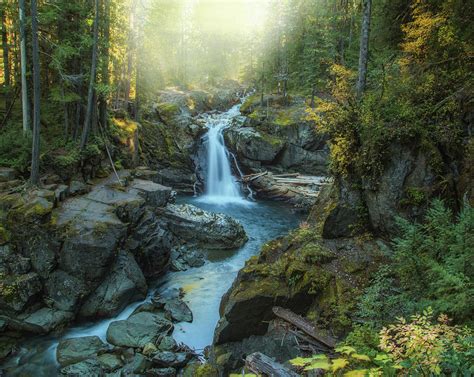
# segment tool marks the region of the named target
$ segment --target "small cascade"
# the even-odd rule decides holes
[[[233,107],[228,111],[223,113],[209,115],[206,120],[208,131],[204,138],[205,144],[207,148],[207,165],[205,195],[200,199],[205,202],[217,204],[244,203],[248,203],[243,197],[241,192],[240,185],[236,178],[232,175],[231,160],[232,154],[226,149],[223,133],[224,129],[230,126],[233,119],[240,115],[240,104]]]

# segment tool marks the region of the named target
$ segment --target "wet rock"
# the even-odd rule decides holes
[[[184,301],[178,298],[174,298],[166,301],[164,308],[168,312],[169,312],[173,320],[177,322],[193,322],[193,315],[191,311],[187,305]]]
[[[174,368],[150,368],[145,374],[146,377],[175,377],[177,372]]]
[[[161,185],[153,182],[139,179],[135,179],[130,185],[130,190],[137,190],[141,196],[145,199],[147,205],[154,207],[161,207],[165,206],[168,202],[171,196],[171,188],[166,186]]]
[[[171,271],[175,271],[175,272],[179,271],[183,271],[187,270],[187,268],[181,261],[177,260],[173,260],[170,265],[170,267]]]
[[[69,189],[69,195],[72,196],[82,195],[85,194],[90,191],[90,187],[84,183],[76,180],[72,180],[70,184]]]
[[[181,352],[179,353],[175,353],[167,351],[162,351],[155,354],[152,360],[153,364],[162,367],[169,367],[180,368],[186,365],[186,364],[190,359],[190,354],[185,353]]]
[[[100,337],[94,336],[89,336],[85,337],[73,338],[60,341],[56,351],[56,357],[58,362],[62,367],[77,363],[84,360],[91,358],[91,356],[96,355],[100,351],[107,349],[107,345],[101,341]]]
[[[285,142],[279,138],[263,132],[260,132],[250,127],[243,127],[239,128],[229,128],[225,134],[227,143],[233,147],[239,157],[243,157],[250,160],[259,161],[263,163],[271,163],[277,155],[285,146]]]
[[[162,224],[155,213],[150,210],[145,210],[139,221],[132,231],[130,236],[125,244],[125,248],[131,252],[141,269],[146,278],[157,277],[163,272],[168,262],[170,254],[173,236],[166,228],[166,224]]]
[[[79,279],[62,270],[55,270],[49,277],[45,285],[49,298],[53,301],[54,305],[57,309],[68,311],[72,311],[76,309],[80,299],[87,293],[87,289],[85,283]]]
[[[5,182],[10,181],[15,179],[17,175],[14,169],[10,168],[2,167],[0,167],[0,182]]]
[[[238,247],[247,241],[247,237],[241,224],[229,216],[223,214],[211,213],[194,206],[186,204],[182,205],[169,204],[167,207],[158,211],[164,221],[166,221],[168,227],[178,239],[184,240],[206,248],[229,249]]]
[[[119,243],[126,235],[127,228],[111,210],[111,206],[85,198],[79,198],[75,200],[66,202],[57,215],[57,224],[64,235],[64,243],[59,258],[59,266],[63,270],[85,282],[94,282],[100,280],[106,272],[115,256],[115,251]]]
[[[95,358],[91,358],[74,364],[72,364],[60,369],[60,373],[62,376],[73,377],[83,376],[92,377],[103,377],[104,373],[103,369],[99,361]]]
[[[141,270],[131,254],[122,250],[119,253],[114,265],[103,282],[99,286],[87,299],[81,307],[79,314],[82,318],[111,317],[119,312],[129,303],[136,300],[144,299],[147,291],[147,285],[145,279]]]
[[[59,310],[52,308],[42,308],[26,317],[25,322],[32,325],[39,326],[44,333],[48,333],[58,328],[65,327],[74,320],[74,313],[70,311]]]
[[[141,353],[146,356],[149,356],[157,352],[158,350],[158,348],[152,343],[147,343],[143,348],[142,352]]]
[[[118,355],[111,353],[102,353],[104,354],[100,354],[97,358],[98,360],[105,372],[113,372],[117,370],[123,366],[123,363],[121,359]]]
[[[160,335],[169,333],[173,328],[172,323],[161,316],[156,314],[145,312],[139,312],[141,313],[134,314],[126,320],[115,321],[110,324],[107,333],[107,340],[108,342],[117,346],[138,348],[142,348],[148,343],[155,343]]]
[[[42,285],[39,277],[35,272],[18,275],[9,275],[2,277],[2,290],[0,293],[0,309],[5,309],[8,311],[20,312],[31,306],[34,302],[38,301],[39,296],[42,290]]]
[[[172,351],[176,350],[178,345],[177,344],[175,340],[172,336],[164,336],[161,340],[158,346],[159,350],[162,351]]]
[[[136,353],[133,357],[131,361],[126,364],[123,368],[121,372],[122,375],[127,376],[134,374],[136,374],[143,375],[147,369],[151,368],[151,363],[146,357],[139,353]]]
[[[69,193],[69,186],[61,184],[59,185],[58,185],[54,191],[55,201],[57,202],[61,202],[65,200],[68,197]]]
[[[169,186],[174,187],[172,188],[181,192],[187,192],[191,193],[193,192],[192,188],[197,179],[195,174],[191,171],[169,167],[158,170],[156,179],[158,183]]]

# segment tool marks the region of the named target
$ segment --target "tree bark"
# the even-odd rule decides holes
[[[5,98],[5,110],[10,109],[11,100],[10,85],[11,87],[10,76],[9,53],[8,36],[6,26],[6,12],[4,8],[1,12],[2,34],[2,46],[3,54],[4,76]]]
[[[331,349],[334,348],[337,342],[336,339],[326,336],[321,335],[317,332],[315,327],[308,321],[304,318],[298,315],[287,309],[279,307],[274,307],[273,312],[276,316],[292,324],[316,340],[323,345]]]
[[[25,23],[26,25],[25,16],[25,0],[19,0],[19,16],[20,38],[20,49],[21,71],[21,83],[22,99],[23,133],[25,134],[30,131],[30,120],[29,107],[28,94],[27,71],[26,30]]]
[[[98,41],[98,34],[99,12],[99,0],[95,0],[94,4],[95,13],[93,29],[93,40],[92,59],[91,64],[90,79],[88,93],[88,99],[85,119],[83,129],[80,146],[81,150],[85,148],[89,136],[92,120],[93,113],[94,89],[96,77],[97,69]]]
[[[360,99],[362,95],[365,90],[367,74],[367,67],[369,44],[370,25],[371,15],[371,4],[372,0],[363,0],[363,14],[361,31],[360,46],[359,61],[358,74],[358,78],[356,86],[356,90],[357,96]]]
[[[255,352],[247,356],[245,360],[246,361],[246,365],[252,372],[274,377],[296,377],[300,375],[288,369],[284,366],[276,362],[267,356],[259,352]]]
[[[40,145],[40,68],[39,55],[38,32],[38,23],[37,0],[31,0],[31,16],[32,38],[32,50],[33,72],[33,133],[32,150],[31,173],[30,180],[33,185],[38,185],[39,181],[39,167]]]

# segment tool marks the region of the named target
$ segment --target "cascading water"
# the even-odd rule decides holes
[[[226,112],[218,114],[209,115],[206,120],[208,131],[204,138],[207,148],[207,168],[205,194],[200,201],[217,204],[250,203],[243,198],[241,193],[240,186],[236,179],[232,174],[230,154],[225,145],[223,133],[224,129],[230,126],[233,119],[240,115],[240,105],[236,105]]]

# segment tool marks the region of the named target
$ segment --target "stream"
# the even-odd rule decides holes
[[[199,197],[179,197],[176,202],[192,204],[208,211],[224,213],[233,217],[243,225],[248,236],[248,241],[238,250],[214,250],[206,252],[206,263],[201,267],[179,272],[169,272],[152,284],[146,302],[157,292],[164,296],[181,287],[185,293],[183,298],[193,313],[193,323],[176,323],[173,335],[178,343],[183,343],[201,353],[206,346],[212,344],[214,330],[219,319],[219,305],[222,297],[231,286],[238,272],[250,257],[257,254],[264,243],[286,233],[291,229],[296,227],[301,219],[291,208],[283,203],[264,201],[251,201],[244,198],[239,184],[231,172],[231,155],[225,147],[222,132],[238,113],[238,104],[227,112],[214,115],[208,120],[209,133],[204,136],[204,146],[208,152],[208,170],[205,194]],[[116,317],[89,324],[76,325],[68,330],[60,337],[39,337],[31,339],[22,345],[18,354],[2,366],[9,376],[58,376],[58,367],[55,356],[56,348],[60,339],[97,335],[106,342],[106,332],[109,324],[113,321],[126,319],[143,301],[131,304]]]

